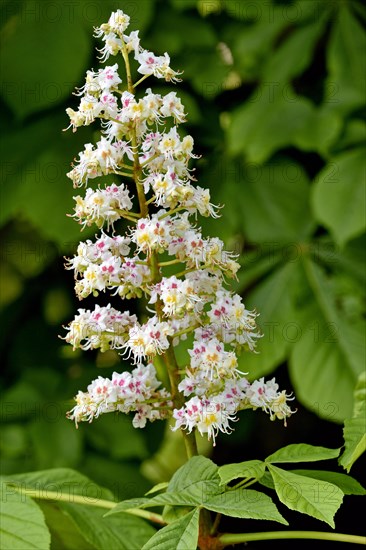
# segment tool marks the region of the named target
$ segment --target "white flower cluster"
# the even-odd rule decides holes
[[[68,333],[65,338],[68,343],[72,344],[74,349],[79,348],[84,350],[100,348],[101,352],[110,349],[120,348],[124,345],[128,338],[130,328],[134,326],[137,322],[137,317],[131,314],[127,311],[122,313],[113,308],[110,305],[103,307],[96,305],[94,311],[79,309],[79,313],[70,324],[68,328]]]
[[[230,375],[226,380],[221,391],[213,393],[211,384],[202,377],[200,378],[201,386],[197,386],[197,380],[193,376],[184,379],[180,384],[180,388],[184,395],[198,394],[188,400],[182,408],[174,410],[173,415],[176,421],[174,429],[184,428],[191,432],[195,427],[202,435],[207,434],[214,444],[218,431],[229,434],[232,430],[228,421],[237,421],[236,415],[239,410],[251,408],[255,410],[259,408],[269,414],[271,420],[280,419],[284,420],[286,426],[286,418],[295,412],[290,409],[287,401],[295,399],[284,391],[279,392],[275,379],[265,382],[263,378],[250,384],[248,380],[244,377],[230,379]],[[226,367],[233,377],[235,359],[227,357]],[[216,362],[211,368],[217,368]],[[207,394],[212,394],[208,398]],[[207,350],[205,354],[207,359]]]
[[[74,270],[76,293],[80,299],[103,292],[110,292],[121,298],[144,297],[153,311],[143,324],[134,315],[96,306],[95,312],[81,310],[69,327],[66,339],[77,349],[116,349],[137,367],[130,373],[114,374],[111,380],[100,377],[89,386],[87,393],[79,392],[76,407],[70,412],[70,418],[89,421],[103,413],[113,411],[136,412],[134,425],[141,428],[146,421],[171,415],[175,420],[174,429],[196,430],[214,440],[219,431],[230,433],[229,421],[236,421],[239,409],[260,408],[274,418],[285,419],[293,413],[287,403],[289,396],[279,390],[274,380],[265,383],[263,379],[250,384],[238,367],[237,354],[243,350],[254,351],[259,334],[256,325],[257,312],[247,310],[240,296],[225,288],[227,279],[234,278],[240,266],[234,254],[225,250],[224,243],[216,237],[205,237],[195,223],[198,215],[218,217],[217,208],[212,204],[209,191],[196,185],[189,163],[196,156],[193,152],[193,137],[180,135],[177,128],[186,118],[184,107],[174,91],[162,96],[149,89],[138,100],[134,89],[150,75],[176,82],[178,73],[171,69],[169,55],[158,56],[141,48],[137,32],[125,35],[130,18],[118,9],[95,33],[105,42],[101,52],[103,61],[121,52],[126,65],[126,87],[118,73],[118,64],[96,71],[88,71],[85,84],[77,93],[81,98],[78,111],[67,110],[73,128],[101,119],[102,136],[95,145],[88,143],[68,176],[77,188],[96,178],[110,174],[124,178],[124,183],[114,183],[98,189],[87,188],[85,197],[77,196],[74,218],[84,227],[95,223],[99,229],[112,230],[112,237],[103,232],[94,242],[90,240],[80,243],[76,256],[68,261],[67,267]],[[162,355],[175,385],[171,397],[167,390],[159,390],[153,363],[156,355]],[[193,334],[193,346],[188,351],[189,364],[182,366],[171,363],[174,346]],[[133,84],[128,58],[131,53],[138,64],[137,70],[143,77]],[[131,224],[124,237],[116,234],[116,223],[124,218]],[[135,185],[139,212],[134,212],[130,183]],[[169,277],[164,274],[167,265],[172,270]]]
[[[138,256],[128,257],[130,250],[130,241],[129,237],[116,236],[110,237],[104,233],[94,242],[88,240],[79,244],[77,254],[74,258],[67,261],[66,268],[74,270],[76,282],[75,287],[76,293],[81,300],[92,293],[96,296],[101,291],[114,290],[122,297],[128,298],[141,297],[143,290],[147,290],[147,286],[151,279],[150,270]]]
[[[113,184],[102,189],[95,190],[87,188],[85,197],[78,196],[74,197],[76,204],[74,218],[84,227],[94,224],[101,229],[106,222],[108,231],[117,220],[121,219],[123,213],[132,209],[132,203],[128,190],[123,183],[119,186]]]
[[[68,417],[75,421],[76,425],[81,421],[91,421],[101,414],[111,412],[136,413],[133,419],[133,427],[143,428],[148,420],[164,419],[169,416],[172,405],[169,394],[165,389],[158,389],[161,383],[157,380],[154,366],[150,364],[146,366],[139,366],[130,373],[125,371],[121,374],[114,372],[111,379],[105,378],[100,376],[89,385],[86,392],[79,391],[76,397],[76,406],[68,413]]]

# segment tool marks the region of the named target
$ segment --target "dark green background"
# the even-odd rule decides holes
[[[1,269],[1,348],[3,359],[1,383],[1,437],[2,473],[11,473],[62,466],[74,467],[114,490],[121,499],[139,495],[156,481],[164,478],[180,464],[181,443],[170,435],[161,449],[165,426],[155,424],[142,431],[132,429],[128,418],[109,416],[75,430],[64,414],[72,405],[72,396],[98,375],[108,376],[122,365],[118,355],[74,352],[58,338],[79,307],[93,307],[94,299],[79,303],[73,292],[73,273],[63,270],[63,256],[73,255],[79,240],[95,234],[93,229],[80,235],[79,226],[65,215],[72,212],[74,189],[65,174],[84,144],[97,138],[97,127],[82,128],[75,134],[61,131],[69,124],[64,108],[78,104],[71,92],[83,83],[86,70],[98,67],[91,29],[107,20],[111,11],[122,7],[131,17],[131,31],[139,28],[143,46],[159,54],[169,52],[173,68],[183,70],[183,82],[174,87],[189,112],[185,130],[195,138],[195,152],[202,156],[195,164],[199,185],[210,188],[213,202],[225,205],[220,220],[202,220],[205,233],[222,238],[227,247],[237,252],[243,265],[235,290],[243,295],[246,305],[260,312],[259,323],[263,332],[258,355],[244,354],[240,364],[252,379],[275,375],[283,387],[295,392],[297,412],[285,429],[281,422],[271,423],[264,413],[243,413],[232,436],[220,436],[212,457],[218,463],[264,457],[284,444],[303,442],[339,448],[342,443],[342,421],[352,414],[354,385],[364,367],[365,158],[365,8],[360,1],[303,0],[299,2],[202,0],[130,1],[11,1],[1,3],[1,116],[2,122]],[[338,516],[338,531],[363,533],[357,522],[358,497],[347,497]],[[322,529],[319,522],[294,514],[292,528]],[[159,80],[149,79],[146,84],[161,93],[173,88]],[[351,472],[361,481],[363,475],[360,459]],[[247,523],[248,529],[257,530],[259,525]]]

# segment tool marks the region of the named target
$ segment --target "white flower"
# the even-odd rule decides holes
[[[135,325],[137,319],[135,315],[130,315],[128,311],[122,313],[109,306],[103,307],[96,305],[94,311],[79,309],[79,313],[70,324],[67,328],[68,333],[64,339],[69,343],[72,344],[74,349],[79,348],[84,350],[100,348],[102,352],[108,349],[119,348],[127,341],[130,327]]]
[[[119,187],[114,183],[107,186],[103,189],[99,189],[95,191],[91,188],[87,188],[85,197],[77,196],[73,198],[76,202],[75,213],[73,216],[82,226],[90,225],[94,223],[100,228],[106,223],[108,230],[116,221],[122,217],[123,211],[130,210],[133,205],[127,188],[122,183]]]
[[[149,319],[144,325],[140,325],[137,323],[130,329],[128,341],[121,347],[128,352],[128,358],[132,353],[135,363],[140,363],[147,357],[149,358],[162,353],[169,348],[170,343],[168,339],[173,333],[172,329],[167,322],[160,322],[156,316]]]
[[[163,97],[162,100],[162,104],[160,110],[161,115],[165,117],[169,117],[170,116],[174,118],[175,123],[181,123],[185,122],[185,117],[184,108],[179,97],[178,98],[175,92],[171,92]]]
[[[157,379],[155,368],[150,364],[146,366],[141,365],[130,373],[125,371],[121,373],[114,372],[111,379],[105,378],[100,376],[89,385],[86,392],[79,391],[75,399],[77,404],[67,415],[70,419],[75,421],[76,425],[81,421],[91,421],[102,414],[117,411],[126,413],[136,412],[132,426],[141,428],[145,426],[146,420],[153,421],[157,419],[163,419],[167,417],[167,412],[172,405],[170,394],[164,389],[159,389],[160,383]]]
[[[159,221],[159,215],[157,214],[149,218],[143,218],[139,219],[136,228],[132,230],[131,239],[136,245],[139,251],[150,254],[154,250],[161,251],[168,248],[171,239],[170,232],[170,228],[171,224],[168,217]]]
[[[126,14],[120,9],[119,9],[114,12],[113,11],[108,21],[108,25],[112,31],[121,34],[126,30],[129,25],[130,21],[130,17]]]
[[[180,428],[186,429],[190,433],[195,427],[201,435],[207,434],[209,440],[213,440],[214,447],[216,443],[215,439],[219,431],[223,433],[229,434],[233,431],[229,424],[230,421],[235,421],[235,411],[228,409],[226,400],[223,396],[218,395],[211,398],[203,398],[194,397],[187,401],[182,408],[173,412],[173,417],[176,421],[173,430]]]

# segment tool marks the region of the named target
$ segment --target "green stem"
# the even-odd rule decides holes
[[[158,154],[160,153],[158,153],[154,154],[151,158],[150,156],[148,159],[141,163],[141,166],[142,168],[146,166],[148,163],[162,155]]]
[[[117,209],[116,208],[116,212],[123,216],[123,215],[131,217],[136,219],[137,221],[140,217],[140,214],[138,213],[132,212],[127,210]]]
[[[146,79],[150,76],[151,76],[150,73],[149,75],[145,75],[138,80],[133,86],[133,88],[135,88]]]
[[[236,484],[231,487],[229,487],[229,490],[232,490],[240,488],[246,488],[255,483],[259,481],[258,480],[257,478],[251,479],[253,478],[245,478]]]
[[[190,433],[186,432],[182,430],[182,432],[186,449],[188,459],[198,455],[198,452],[196,439],[195,430],[194,430]]]
[[[201,325],[197,324],[195,325],[191,325],[193,326],[186,328],[188,329],[183,329],[174,333],[174,338],[178,337],[182,335],[187,334],[193,331]]]
[[[155,201],[156,197],[154,194],[151,198],[146,201],[147,206],[148,205]]]
[[[159,262],[158,265],[159,267],[163,267],[177,264],[181,264],[182,263],[181,260],[175,259],[174,260],[162,262]]]
[[[291,539],[302,539],[325,540],[339,542],[343,542],[366,545],[366,537],[339,533],[334,533],[311,531],[276,531],[272,532],[245,533],[231,534],[224,534],[219,537],[220,542],[225,546],[230,545],[255,541],[268,540]]]
[[[214,522],[210,531],[210,535],[212,536],[216,534],[222,517],[222,515],[221,513],[217,513],[215,518]]]
[[[180,378],[176,358],[171,341],[170,346],[162,356],[169,376],[170,388],[173,403],[175,408],[179,408],[183,406],[184,400],[182,394],[178,391],[178,386]],[[140,181],[140,176],[142,171],[142,167],[139,161],[139,157],[137,147],[137,139],[136,130],[134,127],[131,132],[132,150],[134,151],[133,172],[137,191],[141,217],[144,218],[149,215],[149,210],[144,191],[144,187]],[[143,77],[134,85],[132,79],[127,48],[121,36],[122,46],[122,55],[125,62],[128,90],[131,94],[135,94],[134,88],[148,76]],[[152,253],[149,260],[152,277],[152,282],[156,284],[162,280],[162,274],[158,262],[157,253]],[[194,430],[190,435],[182,430],[187,452],[188,458],[198,454]],[[155,305],[156,312],[159,319],[163,318],[163,304],[159,298]]]
[[[199,270],[203,270],[211,266],[208,264],[204,264],[198,268],[196,267],[189,268],[174,275],[177,277],[183,276],[191,272],[193,272]]]
[[[20,493],[39,500],[45,500],[65,502],[73,504],[79,504],[108,509],[112,509],[116,507],[118,503],[102,499],[98,499],[93,497],[89,497],[78,495],[65,495],[45,489],[44,491],[37,491],[37,490],[18,488],[15,484],[13,487]],[[157,523],[164,525],[166,524],[161,515],[149,511],[136,508],[132,508],[123,511],[126,513],[144,518]]]
[[[161,220],[171,215],[180,211],[185,210],[185,207],[177,207],[177,208],[170,210],[167,212],[161,215],[158,219]]]
[[[140,213],[143,218],[148,216],[148,208],[146,202],[143,186],[139,180],[140,179],[141,169],[137,148],[137,141],[136,130],[134,127],[131,131],[131,136],[133,155],[133,178],[135,182],[137,191],[138,198],[140,209]],[[134,95],[134,88],[132,79],[130,66],[128,54],[127,49],[122,37],[121,39],[122,43],[122,53],[125,64],[128,87],[129,92]]]
[[[121,172],[121,171],[116,170],[112,172],[111,173],[119,175],[126,177],[128,177],[132,179],[134,179],[134,177],[132,173]]]

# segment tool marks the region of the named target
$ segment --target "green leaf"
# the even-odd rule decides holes
[[[199,509],[197,508],[180,519],[164,527],[160,530],[143,546],[142,550],[170,550],[173,548],[177,550],[191,550],[197,547],[199,526]]]
[[[250,460],[243,462],[239,463],[227,464],[219,468],[218,472],[221,480],[221,484],[226,484],[233,480],[238,478],[259,479],[264,475],[265,469],[265,463],[259,460]]]
[[[150,486],[147,480],[142,474],[140,470],[140,463],[136,461],[129,461],[113,460],[100,454],[94,453],[90,450],[84,460],[82,468],[83,473],[99,484],[111,490],[118,500],[133,498],[137,495],[144,494]]]
[[[242,221],[242,226],[245,235],[250,242],[272,244],[274,253],[281,243],[290,243],[289,252],[292,252],[294,243],[305,240],[314,228],[314,222],[310,211],[309,196],[310,187],[308,178],[302,166],[292,161],[285,159],[281,159],[261,167],[250,164],[244,168],[237,191],[240,196],[240,201]]]
[[[46,418],[40,418],[30,423],[28,430],[32,441],[37,467],[41,469],[55,467],[72,467],[77,465],[81,459],[82,451],[82,439],[72,423],[65,418],[60,418],[52,423],[52,428],[50,431],[50,420]],[[61,404],[59,404],[57,411],[59,415],[61,411]],[[51,406],[49,409],[50,416],[54,411]]]
[[[66,175],[70,168],[70,164],[73,154],[69,152],[83,149],[84,142],[90,139],[90,129],[73,134],[62,132],[67,122],[65,116],[46,117],[32,124],[27,125],[22,131],[10,133],[4,145],[4,154],[7,159],[4,169],[4,176],[2,186],[2,197],[1,224],[12,218],[20,215],[30,221],[40,232],[42,236],[58,243],[62,251],[69,251],[72,246],[81,239],[80,226],[68,217],[66,213],[72,213],[74,205],[73,196],[77,195]],[[94,228],[88,228],[83,233],[84,239],[96,232]],[[49,215],[54,211],[55,203],[62,214],[58,215]],[[27,147],[24,153],[24,141],[27,141]]]
[[[134,498],[131,505],[128,500],[118,504],[108,515],[120,512],[126,510],[126,506],[136,505],[143,508],[163,505],[184,506],[201,506],[214,496],[222,492],[223,488],[220,485],[220,478],[218,474],[218,467],[208,458],[201,456],[197,456],[192,458],[176,471],[168,485],[167,492],[155,496],[150,499],[145,498],[136,500]]]
[[[346,125],[343,133],[339,140],[336,144],[335,149],[337,151],[348,148],[351,146],[362,146],[366,141],[366,122],[360,119],[350,119],[352,120],[346,121]]]
[[[0,443],[0,449],[2,457],[6,457],[13,458],[24,455],[28,450],[29,443],[27,436],[27,427],[20,424],[9,424],[1,426]]]
[[[349,475],[336,472],[329,471],[315,470],[292,470],[291,472],[295,474],[308,477],[313,478],[331,483],[339,487],[345,495],[366,495],[366,490],[359,482]]]
[[[230,67],[224,61],[217,50],[211,47],[204,49],[200,48],[200,56],[191,55],[188,58],[184,52],[180,65],[183,70],[187,80],[189,79],[192,86],[197,93],[207,99],[211,99],[222,93],[225,85],[225,81],[230,73]]]
[[[366,372],[362,372],[359,376],[357,382],[354,393],[354,404],[353,417],[359,417],[364,413],[364,409],[366,401]]]
[[[366,206],[364,188],[366,165],[365,149],[360,148],[342,153],[332,158],[328,165],[318,175],[312,191],[312,203],[316,219],[330,229],[338,244],[342,246],[350,239],[362,233],[366,226]]]
[[[297,277],[298,266],[296,261],[286,264],[273,272],[262,282],[258,284],[253,292],[249,293],[246,299],[246,305],[249,309],[254,308],[259,311],[258,325],[263,336],[257,343],[257,354],[249,353],[241,354],[238,359],[240,369],[244,372],[249,372],[248,377],[252,380],[268,374],[285,360],[291,342],[293,329],[295,329],[294,337],[296,342],[298,327],[293,321],[295,313],[291,296],[291,288]]]
[[[147,523],[139,518],[126,514],[116,517],[104,517],[105,509],[100,508],[83,506],[75,504],[68,504],[62,503],[60,506],[71,519],[85,539],[99,550],[109,550],[112,548],[117,548],[121,550],[139,550],[155,532],[155,529]]]
[[[305,97],[296,95],[290,85],[277,80],[273,82],[263,82],[247,101],[231,112],[229,126],[227,131],[228,147],[229,151],[233,156],[243,152],[247,162],[263,164],[278,150],[296,144],[306,150],[324,150],[324,141],[328,148],[337,136],[341,128],[338,117],[330,117],[324,114]],[[311,139],[311,125],[316,123],[313,129],[314,137],[313,143]],[[329,126],[323,127],[325,121]]]
[[[350,275],[355,282],[360,282],[362,286],[362,291],[365,287],[366,279],[366,275],[364,267],[366,256],[366,234],[363,235],[349,242],[341,251],[336,245],[327,235],[314,242],[314,249],[320,261],[325,263],[328,268],[334,268],[335,265]]]
[[[151,30],[149,39],[154,46],[154,51],[158,53],[168,51],[172,57],[181,51],[188,53],[190,48],[193,50],[199,48],[201,54],[203,48],[214,50],[217,40],[213,26],[206,21],[202,19],[167,9],[156,11],[156,17],[154,26]],[[187,43],[186,38],[187,28],[189,28],[191,33],[191,40]],[[175,60],[174,67],[180,68]],[[159,32],[164,27],[164,33]]]
[[[220,485],[220,478],[218,474],[218,467],[209,459],[202,456],[195,456],[177,470],[170,481],[166,492],[155,496],[150,499],[147,498],[124,501],[120,503],[107,514],[110,515],[126,510],[126,507],[137,506],[144,508],[155,506],[167,505],[180,506],[200,506],[213,496],[220,493],[224,490]]]
[[[177,492],[168,492],[157,495],[151,498],[148,503],[142,505],[142,507],[163,506],[169,505],[172,506],[199,506],[203,504],[213,495],[217,494],[220,491],[213,491],[211,486],[193,484],[187,489]]]
[[[151,488],[146,494],[147,495],[153,494],[161,491],[166,490],[169,484],[168,482],[160,482]]]
[[[181,506],[174,506],[166,505],[164,507],[162,515],[165,522],[167,523],[171,523],[179,519],[188,513],[192,510],[192,506],[185,506],[187,507]]]
[[[291,509],[311,516],[325,522],[332,527],[335,527],[333,517],[343,501],[343,492],[336,485],[326,482],[298,475],[281,469],[268,463],[268,468],[272,476],[278,497],[281,502]]]
[[[207,496],[221,492],[220,483],[220,478],[218,474],[218,467],[208,458],[202,456],[198,456],[192,458],[184,465],[175,472],[168,486],[167,493],[173,493],[182,494],[183,491],[188,494],[202,502],[202,498],[207,498]]]
[[[133,498],[124,500],[120,502],[110,510],[104,514],[104,517],[110,516],[116,514],[123,513],[130,509],[144,507],[145,505],[148,507],[150,503],[151,499],[144,497],[140,497],[138,498]]]
[[[325,88],[326,92],[325,102],[329,109],[337,111],[342,114],[346,113],[364,105],[365,97],[366,93],[364,73],[366,49],[366,35],[363,27],[352,14],[347,4],[339,3],[338,8],[338,15],[333,26],[327,50],[327,59],[328,77]]]
[[[146,522],[137,517],[127,514],[122,514],[118,516],[108,517],[104,517],[105,509],[94,507],[75,504],[67,504],[63,503],[60,506],[77,527],[81,535],[91,544],[99,550],[109,550],[112,548],[117,548],[121,550],[139,550],[155,532],[155,529]]]
[[[304,257],[303,261],[304,271],[303,289],[308,288],[308,294],[297,317],[301,320],[301,337],[293,346],[290,357],[289,368],[291,379],[297,399],[320,416],[332,421],[342,421],[351,415],[355,382],[365,363],[364,350],[365,323],[361,318],[352,316],[352,320],[347,318],[346,312],[342,310],[334,292],[332,279],[326,276],[322,269],[310,260]]]
[[[18,382],[5,391],[3,391],[0,400],[0,421],[5,422],[14,421],[20,419],[25,419],[32,418],[37,410],[42,399],[41,393],[31,383],[21,378]]]
[[[293,144],[303,151],[315,151],[324,157],[328,158],[330,150],[338,138],[343,126],[344,121],[337,113],[330,111],[323,107],[319,107],[310,113],[303,126],[293,138]]]
[[[80,533],[73,521],[52,502],[40,500],[36,502],[44,514],[46,523],[50,531],[52,544],[52,550],[80,550],[86,548],[93,550],[96,548],[90,545]]]
[[[366,415],[366,375],[364,372],[359,376],[354,393],[354,404],[353,417],[345,420],[344,424],[343,433],[345,444],[345,450],[339,460],[340,465],[349,472],[354,463],[366,450],[366,425],[365,421]]]
[[[139,550],[155,531],[149,524],[139,518],[124,514],[118,517],[104,518],[106,509],[95,505],[98,499],[113,501],[111,492],[94,483],[88,478],[71,469],[61,468],[16,475],[12,477],[11,482],[20,483],[22,488],[29,489],[33,488],[45,496],[51,498],[52,492],[56,492],[58,497],[65,496],[65,501],[57,501],[57,505],[61,512],[67,515],[81,534],[91,545],[99,550],[110,550],[110,548],[119,548],[123,550]],[[74,497],[81,497],[85,504],[75,503]]]
[[[262,72],[263,78],[266,82],[286,82],[299,75],[307,68],[311,61],[316,43],[324,29],[325,24],[328,18],[328,13],[317,21],[313,22],[305,26],[293,29],[292,33],[267,59]]]
[[[29,114],[60,103],[66,98],[69,98],[73,87],[80,84],[82,74],[88,61],[91,38],[86,32],[83,23],[80,10],[75,10],[72,17],[60,0],[54,3],[53,10],[45,10],[43,2],[33,0],[25,3],[24,10],[10,20],[4,38],[0,55],[0,61],[6,80],[3,90],[3,97],[19,118],[23,118]],[[31,9],[35,15],[30,16]]]
[[[301,443],[299,444],[291,444],[280,449],[266,458],[265,463],[282,463],[309,462],[332,459],[338,457],[341,449],[331,449],[319,446],[315,446]]]
[[[124,460],[136,458],[143,459],[147,457],[147,452],[141,432],[132,427],[131,418],[124,415],[116,414],[103,415],[94,425],[92,430],[86,431],[86,436],[92,445],[105,456],[109,456],[115,459]],[[116,433],[120,436],[116,439]],[[128,440],[128,445],[125,444]]]
[[[50,548],[50,534],[45,522],[43,513],[35,502],[26,496],[19,493],[15,488],[7,486],[4,482],[1,482],[1,490],[0,537],[0,545],[2,549],[23,550],[28,550],[32,549],[41,550],[46,550]]]
[[[345,450],[341,457],[339,463],[348,473],[355,462],[366,450],[365,416],[366,412],[366,408],[364,406],[364,417],[360,416],[355,418],[345,420],[343,432],[345,443]]]
[[[278,511],[270,497],[258,491],[239,488],[238,489],[230,490],[222,494],[214,496],[203,504],[206,509],[232,517],[254,519],[258,519],[274,521],[287,525],[287,522]]]
[[[267,57],[276,38],[282,30],[287,24],[286,20],[281,16],[280,11],[272,8],[274,10],[262,18],[254,19],[254,23],[250,25],[229,26],[227,30],[228,37],[227,38],[229,45],[232,43],[232,49],[235,65],[244,81],[252,81],[260,75],[262,66],[265,62]],[[248,16],[252,5],[245,6],[236,2],[236,7],[236,11],[240,11],[240,6]],[[260,14],[264,8],[263,2],[258,8]]]
[[[85,499],[87,504],[88,500],[94,501],[97,498],[112,500],[112,493],[108,490],[96,484],[87,477],[72,469],[68,468],[56,468],[33,472],[21,473],[12,476],[11,481],[16,484],[20,482],[21,487],[28,489],[56,491],[61,495],[63,494],[72,498],[72,494],[81,494]]]

